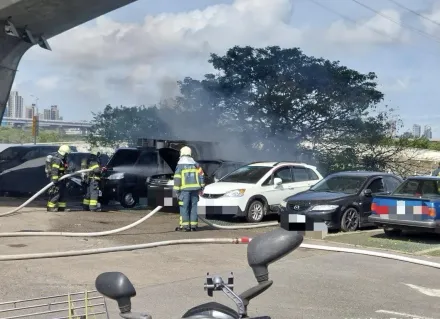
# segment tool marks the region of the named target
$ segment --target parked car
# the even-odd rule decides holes
[[[157,149],[151,148],[141,148],[124,148],[118,149],[110,159],[104,170],[104,177],[102,187],[102,204],[106,204],[111,200],[119,201],[124,208],[133,208],[139,201],[140,197],[147,197],[148,188],[147,185],[147,178],[162,172],[168,173],[173,171],[168,167],[163,167],[160,163],[160,156]],[[174,161],[166,157],[167,151],[160,154],[165,154],[163,159],[166,163]]]
[[[385,234],[389,236],[395,236],[401,234],[403,230],[413,230],[425,232],[440,232],[440,177],[434,176],[410,176],[402,184],[389,195],[382,195],[374,197],[371,207],[372,213],[368,220],[379,227],[383,227]]]
[[[105,204],[111,200],[115,200],[121,203],[123,207],[130,208],[134,207],[139,201],[141,197],[148,198],[148,187],[147,178],[160,174],[168,174],[173,172],[169,163],[175,163],[175,152],[185,145],[191,147],[193,156],[197,159],[207,157],[215,152],[216,148],[216,143],[211,142],[195,141],[169,140],[147,139],[138,139],[138,147],[118,149],[110,159],[105,171],[102,203]]]
[[[280,213],[293,213],[307,216],[317,222],[324,222],[329,229],[347,231],[355,231],[364,226],[373,225],[368,221],[368,217],[371,213],[371,205],[373,196],[380,194],[388,194],[394,191],[403,181],[401,177],[391,174],[380,172],[354,171],[347,171],[332,174],[327,177],[306,191],[294,195],[287,198],[282,202]]]
[[[147,179],[148,189],[148,205],[153,207],[160,206],[167,207],[168,210],[177,211],[178,207],[177,199],[173,195],[173,188],[174,182],[173,178],[179,157],[179,151],[172,149],[161,149],[159,152],[163,158],[169,159],[168,164],[174,173],[154,175]],[[208,185],[218,181],[224,176],[244,165],[244,163],[231,161],[219,160],[197,160],[204,172],[205,181],[205,185]],[[167,154],[162,154],[166,152]]]
[[[223,214],[221,215],[244,216],[248,222],[259,222],[268,214],[272,212],[278,212],[277,206],[288,196],[308,189],[323,178],[316,167],[302,163],[286,162],[256,162],[241,167],[222,178],[217,182],[206,186],[198,204],[199,210],[208,216]]]
[[[33,194],[39,190],[47,184],[47,178],[44,169],[46,156],[57,151],[59,147],[58,145],[40,145],[27,145],[13,146],[3,150],[0,154],[0,193],[8,193],[13,196],[19,196],[25,194]],[[71,146],[72,151],[76,151],[76,147]]]

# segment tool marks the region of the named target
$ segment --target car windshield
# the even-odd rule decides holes
[[[245,166],[238,169],[227,175],[219,180],[222,182],[226,182],[245,183],[254,184],[258,182],[267,172],[269,172],[272,167],[260,166]]]
[[[439,193],[440,184],[440,180],[426,180],[408,179],[399,186],[391,195],[404,196],[424,197],[431,198],[436,197],[436,198],[440,197],[440,191]]]
[[[115,152],[115,153],[110,160],[108,164],[108,166],[112,167],[125,166],[130,166],[134,165],[139,157],[140,153],[140,151],[139,150],[127,149],[121,149]]]
[[[199,163],[205,175],[210,176],[212,176],[214,173],[221,165],[219,162],[206,162],[200,161]]]
[[[353,194],[358,193],[360,189],[366,180],[367,178],[364,176],[332,176],[330,175],[310,188],[310,190],[320,192],[335,192],[340,193]]]

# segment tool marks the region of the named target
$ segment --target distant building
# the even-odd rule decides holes
[[[425,124],[423,135],[424,137],[430,140],[432,139],[432,130],[430,126],[426,125]]]
[[[25,118],[32,119],[34,115],[38,115],[36,114],[36,110],[35,105],[30,106],[32,107],[26,107],[25,116]]]
[[[24,116],[23,97],[19,95],[18,91],[11,91],[10,94],[6,107],[7,109],[7,113],[6,111],[5,116],[9,117],[18,118],[23,118]]]
[[[44,109],[43,112],[43,119],[46,120],[51,120],[51,110],[49,109]]]
[[[52,105],[50,109],[50,115],[51,113],[50,118],[52,120],[59,120],[59,110],[57,105]]]
[[[416,138],[420,138],[421,136],[421,126],[417,124],[414,124],[413,127],[413,137]]]

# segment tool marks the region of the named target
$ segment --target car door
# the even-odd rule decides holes
[[[368,217],[371,213],[371,206],[373,197],[377,195],[383,195],[387,193],[386,187],[384,181],[382,177],[377,177],[370,181],[363,190],[368,189],[370,189],[372,193],[372,196],[364,196],[362,191],[360,196],[361,202],[362,211],[361,212],[361,218],[362,222],[367,223],[368,221]]]
[[[294,180],[292,175],[291,166],[283,166],[276,169],[271,176],[266,179],[266,181],[261,185],[262,189],[261,194],[264,195],[267,200],[269,205],[277,205],[281,203],[285,198],[293,194]],[[274,185],[274,179],[279,177],[282,181],[282,185]]]
[[[293,178],[293,182],[291,186],[292,194],[292,195],[307,190],[317,182],[316,180],[312,180],[314,174],[310,173],[308,168],[303,167],[299,166],[294,166],[293,168],[292,166]]]

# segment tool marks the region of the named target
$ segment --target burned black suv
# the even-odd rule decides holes
[[[160,174],[172,174],[178,159],[180,148],[185,145],[189,146],[192,150],[196,158],[212,152],[214,144],[210,142],[184,141],[179,141],[148,139],[139,139],[137,147],[125,148],[118,149],[110,159],[103,171],[104,175],[102,187],[102,194],[101,203],[105,205],[111,200],[118,201],[124,208],[131,208],[138,204],[141,198],[148,198],[148,182],[150,177]]]
[[[162,174],[154,175],[147,179],[148,189],[148,205],[152,207],[163,206],[168,211],[177,211],[178,205],[176,198],[173,197],[173,178],[179,157],[179,151],[172,149],[161,149],[159,152],[162,158],[167,159],[167,163],[173,172]],[[234,171],[246,163],[222,160],[199,160],[195,159],[200,165],[204,172],[205,176],[205,184],[207,185],[215,182],[224,176]]]

